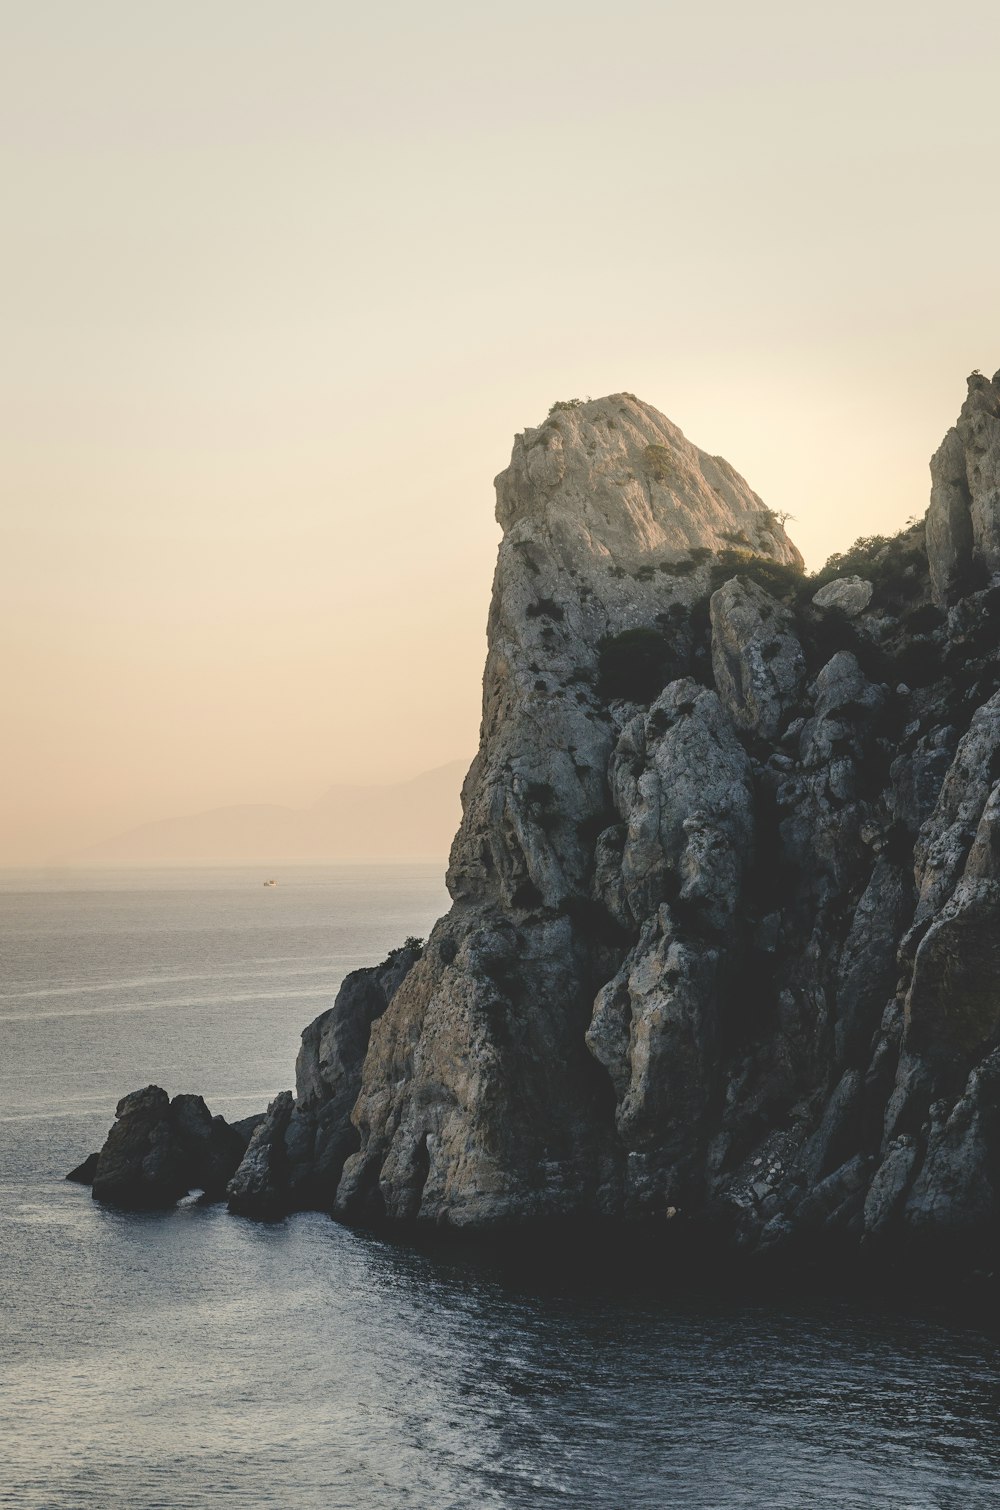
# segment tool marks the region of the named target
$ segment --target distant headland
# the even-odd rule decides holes
[[[352,860],[437,860],[445,858],[460,817],[460,787],[468,762],[454,761],[404,782],[382,785],[336,785],[314,804],[301,809],[265,804],[222,807],[144,824],[65,858],[66,863],[136,865],[283,863]]]

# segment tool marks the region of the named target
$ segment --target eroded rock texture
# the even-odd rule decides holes
[[[953,603],[1000,568],[1000,372],[991,381],[978,373],[969,378],[968,394],[956,426],[949,431],[931,462],[932,483],[931,500],[926,519],[927,544],[932,588],[935,601],[942,605]]]
[[[230,1208],[240,1214],[270,1218],[290,1207],[332,1207],[346,1158],[358,1147],[358,1134],[350,1118],[359,1090],[372,1022],[384,1012],[421,950],[405,943],[377,968],[352,972],[345,979],[333,1007],[312,1022],[304,1032],[298,1058],[296,1097],[286,1091],[277,1097],[254,1134],[244,1158],[227,1189]]]
[[[258,1117],[231,1125],[218,1115],[214,1119],[200,1096],[181,1094],[172,1099],[158,1086],[151,1085],[125,1096],[117,1105],[115,1121],[101,1151],[69,1174],[69,1178],[91,1184],[94,1200],[129,1209],[169,1208],[192,1190],[200,1190],[208,1200],[218,1200],[240,1164]]]
[[[304,1033],[296,1089],[275,1101],[228,1188],[233,1207],[258,1214],[313,1204],[355,1221],[393,1220],[475,1227],[556,1217],[637,1219],[706,1233],[717,1246],[766,1256],[797,1245],[990,1255],[996,1240],[1000,1150],[1000,498],[1000,382],[973,376],[960,420],[934,459],[928,518],[818,593],[778,521],[727,463],[699,452],[664,417],[627,395],[555,408],[545,424],[516,438],[510,465],[497,479],[497,516],[504,530],[491,605],[480,750],[468,776],[447,878],[454,905],[426,943],[347,979],[334,1007]]]

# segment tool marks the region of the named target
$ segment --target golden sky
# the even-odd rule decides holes
[[[0,863],[37,863],[141,822],[231,802],[312,802],[330,783],[401,779],[475,749],[486,612],[496,543],[491,478],[507,461],[513,432],[541,421],[553,400],[630,389],[668,414],[702,448],[726,455],[770,505],[796,515],[790,530],[813,566],[861,533],[892,531],[927,505],[927,460],[958,411],[968,370],[1000,367],[996,84],[1000,15],[994,4],[658,2],[344,5],[333,0],[40,1],[4,6],[0,68],[2,513],[3,780],[0,784]]]

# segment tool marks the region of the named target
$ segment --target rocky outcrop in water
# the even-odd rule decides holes
[[[171,1099],[161,1087],[151,1085],[125,1096],[117,1105],[115,1122],[99,1154],[93,1155],[67,1177],[91,1186],[95,1200],[129,1209],[167,1209],[194,1189],[202,1192],[207,1200],[219,1200],[244,1159],[252,1131],[260,1119],[256,1117],[231,1125],[219,1116],[213,1118],[201,1096],[182,1094]]]
[[[454,905],[425,944],[348,978],[333,1008],[305,1031],[295,1093],[275,1101],[228,1188],[232,1207],[258,1215],[310,1204],[354,1222],[414,1222],[470,1228],[555,1219],[638,1221],[760,1257],[800,1250],[955,1253],[966,1263],[990,1261],[996,1239],[1000,1161],[1000,381],[973,376],[959,422],[934,458],[927,522],[849,552],[832,581],[809,580],[777,519],[726,462],[701,454],[663,417],[628,395],[555,407],[545,424],[520,436],[496,487],[502,538],[490,614],[480,751],[469,773],[447,879]]]

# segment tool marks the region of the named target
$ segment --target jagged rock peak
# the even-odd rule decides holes
[[[508,535],[543,527],[552,537],[572,538],[592,554],[627,568],[653,556],[674,557],[700,547],[715,551],[740,548],[798,566],[802,559],[774,514],[727,461],[699,450],[669,419],[633,395],[622,392],[595,400],[555,403],[543,424],[516,436],[509,467],[496,478],[497,518]]]
[[[727,462],[698,450],[663,414],[625,393],[606,398],[554,405],[544,425],[516,436],[510,466],[496,478],[498,520],[504,525],[489,617],[480,752],[463,789],[463,822],[451,853],[447,885],[454,900],[498,900],[510,908],[535,900],[553,908],[589,894],[592,846],[587,835],[607,807],[606,769],[616,734],[606,703],[631,691],[608,687],[601,667],[610,642],[637,634],[657,661],[658,689],[672,678],[708,675],[706,651],[691,632],[693,604],[708,598],[712,561],[719,553],[743,553],[799,568],[801,559],[776,517]],[[627,638],[622,651],[628,659],[635,649]]]
[[[934,598],[942,607],[953,603],[1000,571],[1000,371],[991,379],[976,371],[968,378],[968,393],[956,425],[949,430],[931,461],[932,490],[926,523],[928,557]]]

